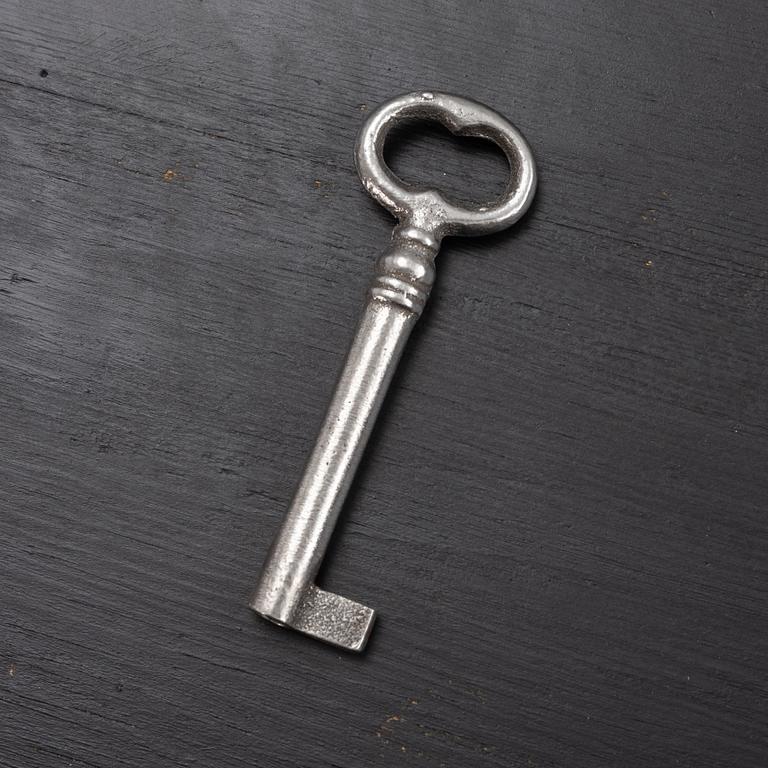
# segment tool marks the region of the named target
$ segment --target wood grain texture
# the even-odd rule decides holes
[[[298,766],[763,768],[768,755],[768,528],[766,123],[768,5],[762,2],[424,2],[116,2],[0,0],[0,651],[0,764],[11,767]],[[368,110],[387,97],[421,86],[461,93],[492,104],[520,126],[536,152],[542,180],[536,206],[512,234],[446,243],[435,291],[398,374],[323,575],[324,585],[376,608],[381,616],[366,656],[350,657],[251,617],[246,599],[308,453],[354,325],[374,257],[388,238],[390,222],[360,188],[352,163],[353,140]],[[439,180],[456,192],[490,195],[504,177],[496,154],[427,132],[398,140],[391,162],[406,178]]]

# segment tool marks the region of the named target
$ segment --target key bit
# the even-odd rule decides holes
[[[319,434],[290,507],[269,552],[250,607],[268,620],[349,650],[361,651],[365,646],[375,618],[374,609],[319,588],[314,581],[388,387],[407,340],[427,300],[435,277],[434,260],[443,237],[450,235],[480,235],[500,231],[517,221],[528,209],[536,188],[536,169],[531,150],[521,133],[500,114],[472,100],[442,93],[418,91],[395,98],[375,109],[362,128],[354,151],[357,169],[366,191],[398,220],[389,245],[377,261],[361,318]],[[492,204],[473,207],[458,207],[435,190],[407,186],[387,166],[382,155],[386,137],[397,122],[414,118],[437,120],[457,135],[490,139],[505,152],[511,174],[503,198]]]

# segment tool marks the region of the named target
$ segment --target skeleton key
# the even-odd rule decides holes
[[[292,502],[269,553],[250,605],[254,611],[271,621],[349,650],[363,650],[375,619],[374,609],[321,589],[313,583],[386,392],[405,345],[429,295],[435,276],[434,261],[444,235],[480,235],[500,231],[517,221],[529,207],[536,188],[536,169],[531,150],[521,133],[499,113],[471,100],[442,93],[420,92],[401,96],[386,102],[371,114],[359,134],[355,151],[356,168],[368,193],[398,220],[389,246],[377,260],[364,310],[314,448]],[[414,188],[403,183],[387,166],[382,153],[387,135],[397,122],[412,118],[437,120],[455,134],[492,140],[504,151],[512,172],[503,197],[493,204],[467,208],[456,206],[435,190]]]

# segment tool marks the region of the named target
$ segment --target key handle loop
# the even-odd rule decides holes
[[[492,109],[473,100],[439,92],[414,92],[391,99],[380,106],[370,115],[359,134],[355,149],[355,160],[359,176],[368,193],[399,220],[402,229],[423,234],[423,239],[439,242],[444,235],[481,235],[499,231],[516,222],[530,206],[536,187],[536,167],[532,152],[524,137],[508,120]],[[410,118],[434,119],[456,135],[489,139],[504,152],[511,170],[505,193],[493,204],[465,207],[450,203],[437,189],[412,187],[397,177],[386,164],[383,153],[387,136],[397,123]]]

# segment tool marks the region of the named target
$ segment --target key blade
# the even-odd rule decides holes
[[[309,585],[296,611],[288,625],[301,632],[323,641],[351,651],[359,652],[364,649],[374,623],[376,614],[374,610],[355,601],[321,589],[314,585]]]

